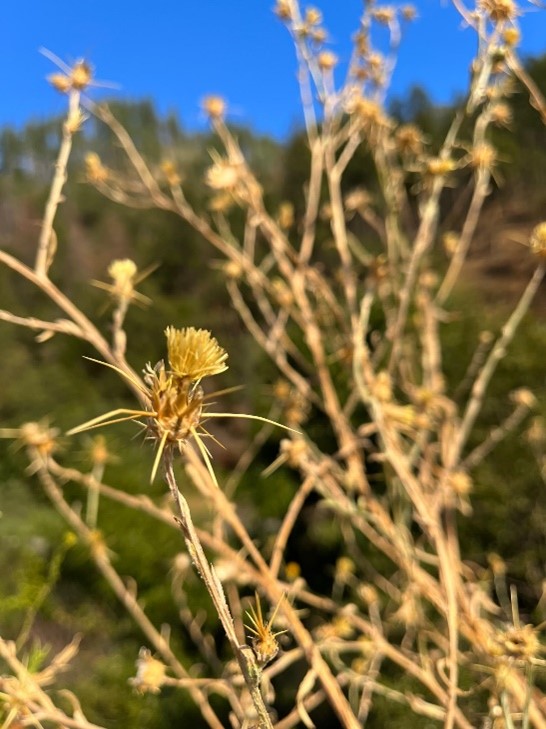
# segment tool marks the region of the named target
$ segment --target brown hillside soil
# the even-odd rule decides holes
[[[528,251],[527,242],[534,227],[545,218],[546,214],[536,218],[536,207],[520,197],[514,196],[507,199],[499,198],[490,201],[484,209],[463,270],[462,280],[478,287],[482,292],[485,300],[495,304],[513,304],[522,293],[537,264],[537,259]],[[535,312],[546,311],[546,285],[544,282],[533,304]]]

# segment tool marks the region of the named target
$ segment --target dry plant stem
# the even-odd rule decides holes
[[[259,721],[260,729],[274,729],[263,699],[260,688],[260,671],[255,660],[251,649],[247,646],[241,646],[238,641],[232,617],[227,604],[222,586],[207,559],[193,523],[190,510],[186,500],[180,492],[177,485],[173,470],[172,453],[168,452],[164,455],[165,474],[167,482],[178,511],[179,523],[187,545],[190,556],[209,593],[238,663],[250,693]]]
[[[24,327],[43,332],[56,333],[61,333],[81,338],[82,335],[81,330],[70,321],[61,321],[51,322],[30,317],[20,317],[4,310],[0,310],[0,320],[15,324]]]
[[[107,342],[90,320],[46,277],[37,275],[34,271],[9,254],[4,251],[0,250],[0,261],[38,287],[61,309],[67,314],[77,328],[70,332],[82,339],[88,341],[107,362],[114,365],[126,373],[128,377],[124,378],[140,400],[142,396],[140,390],[133,385],[131,380],[138,380],[136,373],[132,370],[123,357],[117,356],[112,352]]]
[[[277,604],[282,600],[280,609],[290,626],[290,631],[303,650],[310,666],[316,673],[328,697],[333,708],[345,729],[357,729],[360,725],[330,668],[323,658],[311,635],[307,630],[288,601],[282,599],[285,591],[271,573],[269,567],[255,546],[245,527],[238,517],[232,504],[226,498],[222,491],[211,482],[211,476],[194,451],[188,447],[186,454],[191,467],[190,474],[192,478],[204,482],[203,487],[217,503],[217,507],[240,540],[260,572],[262,585],[272,604]]]
[[[440,196],[445,184],[445,177],[440,177],[434,180],[432,188],[421,212],[421,217],[404,283],[400,293],[398,310],[395,322],[389,335],[392,345],[389,367],[391,373],[396,366],[407,318],[412,295],[422,259],[431,245],[438,221]],[[448,158],[451,151],[464,117],[463,113],[459,112],[455,117],[448,132],[440,154],[440,158]]]
[[[94,534],[65,500],[61,490],[57,485],[51,475],[45,468],[41,467],[38,471],[40,481],[47,495],[55,507],[83,542],[89,546],[91,556],[97,567],[127,611],[154,648],[161,656],[179,678],[188,678],[188,673],[176,657],[165,640],[148,618],[140,606],[135,596],[126,586],[121,578],[112,566],[105,545],[98,546]],[[191,687],[189,692],[211,729],[222,729],[222,725],[215,713],[210,706],[205,694],[199,688]],[[38,454],[33,454],[35,459]]]
[[[501,334],[489,354],[473,385],[471,397],[465,410],[462,421],[455,438],[449,459],[448,468],[455,468],[474,424],[481,410],[487,388],[497,366],[506,353],[506,349],[512,340],[523,317],[527,311],[537,291],[544,276],[544,265],[540,264],[536,269],[531,279],[513,312],[504,326]]]
[[[371,303],[369,295],[362,300],[360,319],[360,335],[356,334],[354,343],[355,353],[354,365],[355,381],[365,404],[369,406],[383,442],[383,451],[394,469],[419,515],[423,527],[431,542],[436,548],[439,560],[441,578],[447,599],[447,617],[449,632],[449,696],[446,711],[445,729],[452,729],[457,711],[458,677],[458,636],[459,626],[457,597],[460,579],[457,573],[453,551],[453,546],[441,527],[438,510],[430,506],[426,497],[420,488],[419,482],[414,477],[398,438],[386,425],[380,405],[370,394],[364,370],[369,361],[364,342]]]
[[[460,273],[468,252],[469,247],[477,225],[482,207],[489,190],[489,184],[491,176],[489,170],[485,169],[477,170],[475,187],[470,205],[460,237],[455,251],[443,281],[437,295],[437,303],[443,305],[451,293],[459,277]]]
[[[39,239],[35,265],[36,275],[43,277],[47,276],[48,269],[51,264],[54,253],[54,233],[53,226],[56,213],[62,198],[62,191],[67,178],[67,165],[71,150],[73,133],[69,121],[74,118],[79,109],[80,92],[72,89],[69,93],[69,111],[65,122],[63,126],[62,139],[55,167],[55,175],[51,186]]]
[[[516,54],[513,51],[507,55],[506,60],[507,65],[514,74],[527,89],[529,93],[532,105],[540,114],[545,125],[546,123],[546,99],[534,81],[529,75],[521,64]]]
[[[461,463],[461,468],[471,470],[484,460],[490,452],[510,434],[515,431],[529,413],[529,408],[525,405],[518,405],[508,417],[497,427],[493,429],[482,443],[469,453]]]
[[[306,499],[313,489],[316,478],[315,476],[308,476],[299,487],[290,504],[284,517],[273,547],[270,565],[271,576],[277,579],[280,569],[288,540],[294,526]]]
[[[55,706],[53,702],[32,673],[28,670],[27,666],[18,659],[15,644],[0,637],[0,656],[23,686],[23,691],[29,694],[27,699],[21,705],[22,693],[19,689],[14,697],[14,703],[19,704],[21,709],[26,708],[32,716],[39,720],[55,722],[59,727],[70,727],[74,729],[105,729],[89,722],[84,718],[77,720],[70,717]],[[13,716],[13,720],[18,717],[19,712]],[[11,725],[6,722],[3,726],[9,727]],[[0,679],[0,686],[3,684]],[[6,706],[10,702],[6,701]]]

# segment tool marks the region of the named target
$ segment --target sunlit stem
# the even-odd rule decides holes
[[[99,499],[100,497],[99,484],[102,480],[104,473],[104,463],[94,463],[91,473],[92,479],[87,494],[86,517],[87,526],[92,530],[96,529],[98,519]]]

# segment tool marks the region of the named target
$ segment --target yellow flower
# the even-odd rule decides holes
[[[165,332],[167,338],[168,358],[173,373],[178,377],[187,378],[191,381],[198,381],[204,377],[219,374],[228,369],[226,362],[228,355],[209,331],[191,327],[180,329],[168,327]]]
[[[202,412],[206,398],[199,383],[202,378],[224,372],[227,368],[225,362],[228,355],[209,331],[191,327],[180,329],[169,326],[166,330],[169,370],[162,359],[153,367],[149,364],[145,367],[143,380],[111,364],[100,362],[125,377],[139,394],[142,405],[141,409],[118,408],[96,417],[68,431],[69,436],[92,429],[115,423],[131,420],[140,423],[149,438],[157,442],[157,450],[151,477],[152,482],[164,454],[171,454],[175,448],[182,454],[189,438],[193,437],[214,482],[217,484],[207,448],[202,441],[203,436],[211,437],[202,424],[203,414],[207,419],[240,417],[277,425],[288,430],[292,429],[260,416],[246,414]]]

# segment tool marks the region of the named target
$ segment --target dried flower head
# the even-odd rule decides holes
[[[419,155],[423,150],[425,144],[425,140],[421,131],[415,124],[404,124],[397,129],[395,136],[397,147],[399,151],[402,155]]]
[[[429,175],[435,177],[444,176],[454,171],[457,167],[457,163],[449,157],[430,157],[426,163],[426,171]]]
[[[181,183],[182,179],[176,164],[171,160],[164,160],[160,166],[161,171],[166,181],[170,187],[178,187]]]
[[[213,120],[223,119],[225,115],[227,106],[226,102],[221,96],[211,95],[204,98],[202,104],[205,113]]]
[[[139,395],[142,405],[141,410],[121,408],[106,413],[70,430],[68,436],[106,425],[129,420],[138,422],[144,427],[148,438],[156,442],[157,448],[151,479],[155,478],[163,453],[172,453],[173,449],[183,452],[189,438],[193,436],[213,480],[217,484],[207,450],[201,439],[201,434],[209,435],[202,425],[203,408],[205,400],[204,392],[199,383],[202,378],[219,374],[227,369],[226,360],[228,355],[209,331],[191,327],[179,329],[169,326],[166,330],[169,369],[161,359],[153,368],[149,363],[145,368],[143,380],[114,365],[103,363],[127,379]],[[249,414],[214,413],[206,411],[207,419],[216,418],[240,417],[269,423],[292,430],[269,419]]]
[[[503,39],[506,44],[511,47],[514,47],[519,44],[521,38],[521,34],[517,28],[512,26],[513,27],[506,28],[503,32]]]
[[[205,181],[208,186],[215,190],[235,192],[241,182],[241,178],[242,168],[241,164],[234,163],[224,158],[217,158],[212,166],[207,171],[205,177]]]
[[[282,20],[292,20],[293,18],[292,8],[290,0],[278,0],[274,9],[275,14]]]
[[[137,672],[134,678],[129,679],[129,682],[139,694],[143,694],[147,693],[158,694],[165,680],[166,674],[166,666],[160,661],[152,656],[150,651],[144,647],[140,649],[138,658],[136,662]]]
[[[507,659],[521,666],[536,664],[543,649],[538,636],[538,632],[537,628],[529,624],[524,625],[510,625],[504,629],[498,630],[488,645],[488,651],[493,657],[498,658]]]
[[[414,5],[406,5],[401,7],[400,11],[403,19],[410,22],[414,20],[417,16],[417,11]]]
[[[482,169],[491,170],[495,165],[498,159],[496,149],[489,142],[483,142],[473,147],[470,153],[470,165],[477,169]]]
[[[333,69],[338,63],[338,57],[333,52],[329,51],[322,51],[318,56],[318,64],[320,68],[324,71],[329,71]]]
[[[311,25],[319,25],[322,21],[322,14],[320,10],[314,7],[307,7],[305,14],[305,22]]]
[[[381,7],[374,8],[371,13],[372,17],[379,23],[383,25],[387,25],[391,24],[394,19],[395,15],[395,11],[393,7],[389,6],[379,6]]]
[[[92,284],[98,288],[105,290],[112,296],[117,303],[125,305],[133,301],[139,302],[141,304],[147,304],[151,303],[150,299],[135,290],[135,286],[149,275],[154,268],[147,268],[139,273],[135,263],[130,259],[120,259],[112,261],[107,270],[108,274],[113,281],[112,284],[94,280]]]
[[[66,93],[72,88],[72,83],[70,77],[64,74],[60,73],[54,73],[47,76],[47,79],[52,86],[61,93]]]
[[[284,595],[278,602],[269,621],[264,622],[260,600],[257,592],[255,596],[256,603],[256,607],[252,606],[246,613],[252,625],[244,626],[253,634],[252,645],[257,660],[260,665],[264,666],[275,658],[279,650],[279,645],[276,637],[288,631],[282,630],[274,632],[272,628],[280,606],[284,598]]]
[[[479,0],[478,6],[488,17],[492,22],[497,23],[513,20],[517,13],[517,6],[514,0]]]
[[[290,228],[294,225],[294,207],[292,203],[287,201],[284,201],[280,203],[277,215],[278,224],[281,229],[286,230]]]
[[[68,67],[53,55],[48,52],[47,55],[53,59],[66,73],[55,73],[48,76],[48,80],[56,90],[62,93],[66,93],[72,90],[82,91],[92,83],[92,68],[89,63],[82,59],[78,60],[71,68]]]
[[[531,252],[541,258],[546,258],[546,222],[541,222],[532,230],[529,241]]]
[[[492,122],[498,126],[509,127],[513,119],[512,111],[509,105],[500,101],[493,104],[490,111]]]
[[[102,183],[107,181],[110,176],[110,171],[102,163],[98,154],[94,153],[88,153],[85,157],[85,169],[87,178],[90,182],[97,183]]]
[[[80,91],[85,89],[92,81],[92,66],[83,59],[79,59],[74,65],[71,70],[70,77],[73,88]]]

